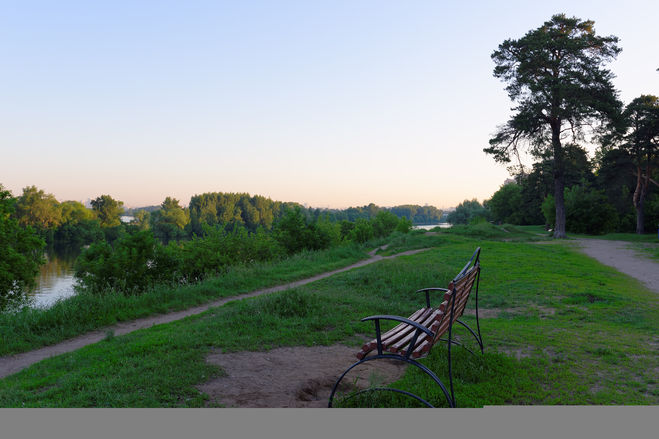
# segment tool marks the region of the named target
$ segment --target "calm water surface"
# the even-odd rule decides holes
[[[423,225],[417,225],[412,227],[413,229],[417,229],[430,230],[437,227],[444,228],[450,228],[452,224],[448,223],[439,223],[441,224]]]
[[[59,253],[51,251],[45,254],[47,262],[40,267],[40,272],[36,280],[36,286],[28,293],[34,301],[33,304],[34,307],[46,308],[52,305],[57,299],[68,297],[76,293],[73,288],[75,283],[74,272],[74,263],[78,253]]]

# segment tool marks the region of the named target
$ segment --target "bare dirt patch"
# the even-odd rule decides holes
[[[201,391],[209,395],[212,402],[218,403],[228,407],[327,407],[329,395],[335,382],[343,371],[357,360],[355,356],[358,348],[341,345],[328,346],[294,347],[277,348],[266,352],[247,352],[227,353],[215,352],[207,357],[207,362],[221,366],[227,375],[212,380],[196,387]],[[342,381],[339,390],[345,392],[355,389],[363,389],[372,384],[381,385],[390,383],[400,378],[404,372],[406,364],[401,362],[378,360],[363,364],[351,371]]]

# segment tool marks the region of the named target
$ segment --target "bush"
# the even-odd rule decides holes
[[[566,229],[568,232],[586,234],[598,235],[613,232],[618,224],[618,215],[613,206],[609,203],[607,198],[603,191],[594,190],[584,185],[574,186],[565,190]],[[551,227],[555,227],[555,202],[554,197],[550,195],[544,201],[542,205],[542,209],[547,222]]]
[[[30,226],[21,227],[13,217],[15,200],[0,184],[0,310],[19,305],[25,300],[25,293],[34,283],[34,279],[39,270],[39,266],[43,263],[43,249],[45,244]]]
[[[142,231],[137,233],[120,237],[115,244],[114,248],[105,241],[93,244],[81,253],[76,262],[76,276],[85,288],[95,292],[113,289],[126,293],[133,293],[141,291],[161,280],[155,263],[156,247],[156,242],[150,231]]]
[[[466,200],[457,206],[455,210],[447,215],[447,221],[452,224],[468,224],[471,219],[477,217],[482,217],[489,219],[490,214],[488,210],[475,199],[471,200],[472,201]]]
[[[93,292],[101,292],[111,289],[127,294],[139,293],[158,284],[177,282],[194,282],[218,273],[228,266],[275,259],[283,254],[283,250],[276,240],[261,230],[251,234],[242,228],[237,228],[232,232],[226,232],[222,226],[214,227],[206,226],[205,235],[180,244],[171,241],[166,247],[157,241],[149,229],[122,236],[113,246],[105,242],[95,243],[81,253],[76,263],[76,276],[81,282],[83,288]]]
[[[364,243],[368,241],[374,237],[373,227],[370,221],[362,218],[355,220],[354,227],[350,233],[350,240],[359,243]]]
[[[499,190],[492,195],[491,199],[487,201],[486,206],[491,212],[493,220],[500,223],[519,224],[523,223],[522,187],[517,184],[513,183],[503,184]]]

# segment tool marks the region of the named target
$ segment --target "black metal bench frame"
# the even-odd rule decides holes
[[[436,310],[444,309],[442,319],[449,315],[448,327],[441,332],[437,333],[413,320],[399,316],[391,315],[375,315],[361,319],[361,321],[374,321],[376,336],[376,354],[371,355],[372,349],[365,354],[360,360],[349,367],[343,372],[334,385],[329,398],[328,407],[332,407],[333,400],[339,384],[352,369],[366,362],[380,359],[397,360],[413,365],[432,378],[441,389],[445,396],[450,407],[457,407],[454,393],[452,372],[451,348],[453,344],[461,346],[473,354],[473,352],[457,341],[453,339],[453,323],[456,322],[468,329],[478,343],[482,355],[484,349],[479,320],[478,307],[478,294],[480,275],[480,247],[478,247],[464,267],[449,284],[449,288],[438,288],[434,287],[417,290],[417,292],[425,292],[426,305],[430,310],[430,291],[436,291],[445,292],[444,301]],[[448,365],[450,393],[437,375],[424,365],[412,358],[413,353],[418,346],[419,337],[432,341],[424,356],[428,354],[434,344],[440,341],[448,342]],[[405,353],[385,353],[380,328],[380,320],[389,320],[412,326],[415,331]],[[460,319],[460,318],[475,283],[475,296],[476,332]],[[456,312],[456,286],[467,276],[471,275],[475,269],[475,278],[466,292],[467,296]],[[376,387],[358,391],[345,398],[349,399],[365,392],[376,391],[388,391],[404,394],[417,400],[428,407],[433,407],[430,403],[413,393],[398,389],[386,387]],[[448,338],[439,338],[448,331]],[[441,320],[438,326],[438,331],[442,330]],[[445,313],[447,306],[450,307],[450,313]]]

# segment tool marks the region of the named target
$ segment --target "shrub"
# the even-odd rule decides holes
[[[603,191],[594,190],[584,185],[574,186],[565,190],[566,230],[573,233],[577,233],[597,235],[614,231],[618,223],[618,216],[616,210],[609,202]],[[547,222],[551,227],[555,227],[555,202],[554,197],[550,195],[543,200],[542,209]]]

